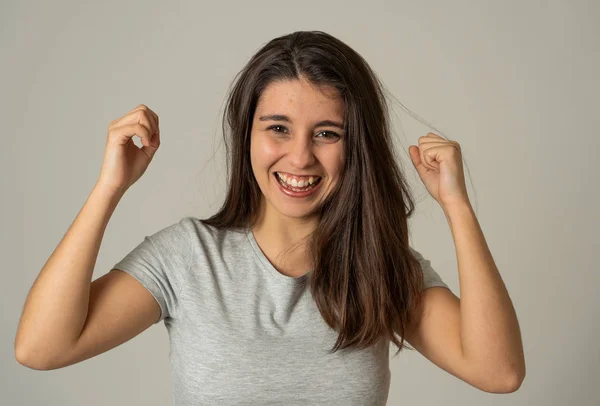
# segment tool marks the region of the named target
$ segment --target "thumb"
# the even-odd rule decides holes
[[[418,147],[410,144],[409,149],[409,155],[413,164],[418,171],[420,164],[421,166],[421,161]]]
[[[417,146],[413,145],[409,146],[409,154],[412,162],[419,175],[421,175],[425,173],[426,169],[422,163],[420,156],[419,149]]]

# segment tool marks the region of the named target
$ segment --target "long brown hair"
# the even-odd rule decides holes
[[[200,221],[219,229],[253,227],[258,217],[262,193],[253,174],[250,159],[250,134],[254,113],[261,93],[271,82],[304,78],[316,85],[329,85],[337,89],[345,101],[345,164],[341,179],[321,207],[319,224],[306,240],[314,267],[309,275],[311,294],[325,322],[339,334],[331,353],[345,348],[363,349],[387,338],[398,347],[397,355],[406,346],[404,336],[407,325],[420,321],[424,280],[419,263],[409,247],[409,232],[407,222],[414,209],[414,203],[407,183],[397,163],[389,123],[388,108],[379,79],[362,57],[342,41],[322,31],[299,31],[273,39],[257,52],[235,78],[227,100],[223,121],[223,134],[225,138],[228,188],[225,200],[220,210],[210,218]]]

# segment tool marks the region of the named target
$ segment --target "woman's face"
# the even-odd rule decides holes
[[[254,174],[265,200],[267,212],[274,210],[287,217],[307,218],[317,212],[321,205],[340,179],[344,161],[344,101],[333,87],[314,88],[308,81],[302,79],[275,82],[266,87],[259,99],[253,120],[251,132],[251,163]],[[288,183],[296,186],[296,192],[290,192],[278,180],[276,173],[284,174]],[[299,188],[305,189],[309,182],[319,181],[309,192],[298,191]]]

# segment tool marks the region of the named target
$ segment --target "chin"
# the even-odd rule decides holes
[[[273,207],[282,215],[290,218],[299,219],[309,219],[317,215],[319,208],[311,205],[299,205],[289,204],[285,205],[280,203]]]

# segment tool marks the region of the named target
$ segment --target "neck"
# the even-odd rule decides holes
[[[307,250],[307,246],[306,239],[316,226],[318,221],[317,217],[309,218],[292,218],[285,216],[274,210],[268,210],[263,206],[255,225],[251,228],[256,240],[264,254],[278,271],[286,275],[295,276],[299,276],[307,272],[312,268],[310,264],[310,256]]]

